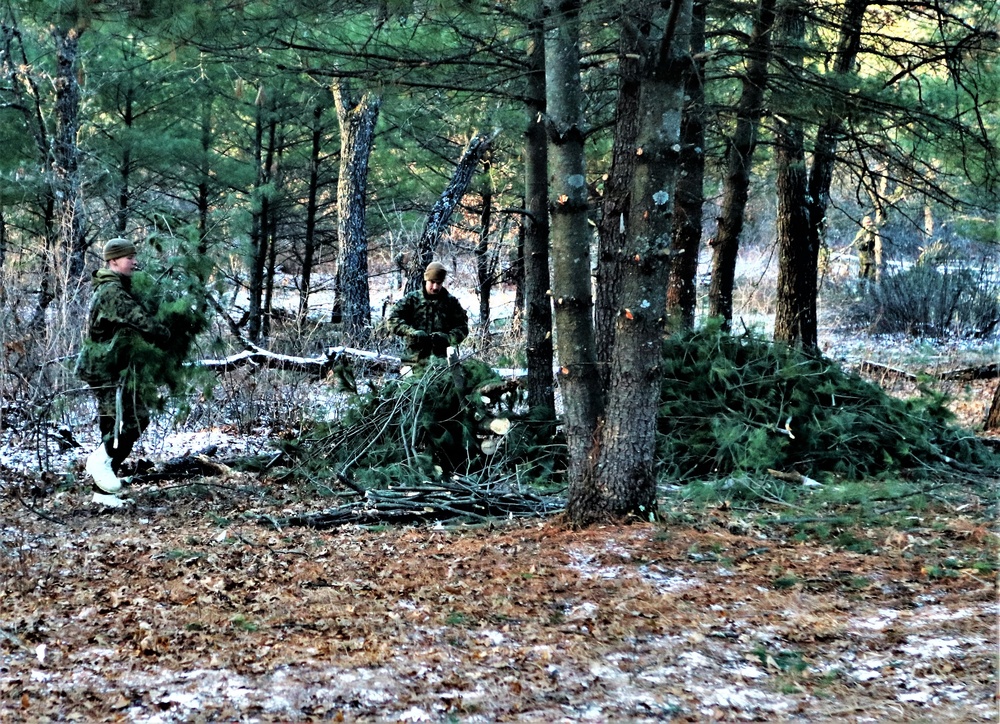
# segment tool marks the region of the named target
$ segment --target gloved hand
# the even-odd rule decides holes
[[[450,339],[448,335],[442,332],[438,332],[431,334],[431,353],[436,356],[445,357],[447,354],[447,349],[450,344]]]
[[[431,337],[425,332],[421,330],[418,330],[409,335],[409,343],[412,349],[421,354],[428,352],[431,348]]]

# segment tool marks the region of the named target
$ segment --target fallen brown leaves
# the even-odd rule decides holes
[[[571,530],[536,521],[461,530],[418,528],[272,531],[234,516],[254,502],[218,493],[209,498],[179,498],[168,506],[139,490],[134,511],[91,513],[76,492],[48,500],[45,509],[60,524],[32,515],[6,495],[0,507],[0,721],[445,721],[609,721],[990,721],[996,715],[996,582],[968,572],[934,578],[927,572],[953,548],[996,543],[978,522],[956,518],[944,529],[932,561],[908,533],[878,531],[878,549],[870,555],[731,532],[709,521],[698,529],[642,525]]]

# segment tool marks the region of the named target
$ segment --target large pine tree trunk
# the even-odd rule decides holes
[[[339,248],[337,276],[338,282],[337,294],[343,317],[343,341],[345,345],[364,346],[370,337],[370,293],[368,275],[368,252],[366,222],[366,197],[369,163],[381,101],[380,97],[367,93],[356,97],[345,80],[337,80],[332,87],[341,133],[341,157],[338,187],[338,226]]]
[[[702,229],[704,192],[703,187],[705,168],[705,118],[704,69],[705,29],[707,0],[698,0],[692,6],[691,40],[690,54],[695,60],[687,76],[685,109],[681,127],[680,171],[675,194],[675,221],[673,235],[673,255],[667,297],[667,306],[672,328],[692,329],[694,325],[697,297],[697,276]]]
[[[268,222],[266,235],[267,239],[267,258],[264,282],[265,293],[264,298],[263,336],[268,339],[271,335],[274,316],[275,281],[277,265],[278,235],[278,227],[281,205],[278,195],[281,189],[282,177],[280,172],[275,172],[270,175],[273,197],[269,206]],[[273,168],[280,171],[282,152],[285,139],[281,138],[273,143],[277,150],[277,162]]]
[[[774,338],[778,341],[805,348],[815,348],[817,344],[816,294],[818,249],[814,248],[809,224],[803,131],[801,122],[794,118],[775,117],[775,159],[777,171],[777,241],[779,269],[778,274]],[[805,34],[805,24],[800,5],[789,3],[783,10],[779,23],[786,63],[791,68],[802,67],[801,45]]]
[[[416,253],[410,266],[406,288],[407,292],[422,288],[424,268],[433,260],[438,243],[448,226],[455,209],[460,203],[468,188],[480,162],[491,147],[498,133],[487,135],[479,135],[472,139],[466,146],[449,183],[432,208],[417,244]]]
[[[709,315],[722,317],[728,329],[733,317],[733,291],[738,250],[749,193],[750,178],[759,122],[761,116],[772,48],[771,35],[775,20],[775,0],[761,0],[748,47],[748,64],[736,113],[736,125],[728,147],[721,211],[714,241],[711,280],[709,295]]]
[[[524,293],[528,405],[533,412],[547,411],[548,416],[554,416],[552,309],[550,290],[547,139],[544,121],[546,108],[545,71],[545,51],[542,0],[536,0],[534,8],[535,17],[528,28],[532,38],[528,52],[528,70],[525,93],[527,118],[525,134],[525,215],[523,239]]]
[[[561,390],[564,410],[563,420],[568,450],[568,475],[570,482],[570,499],[579,499],[579,487],[589,466],[595,426],[600,405],[600,390],[597,376],[592,314],[590,232],[588,221],[588,191],[585,174],[583,99],[580,72],[580,0],[545,0],[546,127],[549,147],[550,205],[554,305]]]
[[[671,5],[668,15],[661,24],[663,36],[646,64],[648,75],[641,80],[639,133],[637,139],[635,171],[624,245],[615,266],[621,273],[619,303],[616,318],[610,380],[603,415],[596,428],[594,445],[582,476],[571,478],[567,503],[567,517],[576,525],[632,514],[647,518],[655,515],[656,468],[655,461],[655,434],[662,369],[662,336],[665,323],[666,293],[669,276],[675,187],[679,168],[678,151],[686,72],[689,65],[692,0],[680,0]]]
[[[595,332],[597,343],[598,372],[603,390],[607,388],[611,367],[611,358],[621,289],[618,283],[622,272],[617,268],[626,240],[626,224],[630,211],[631,188],[636,164],[636,139],[639,132],[641,47],[647,40],[651,9],[648,4],[640,4],[635,13],[625,15],[620,31],[618,60],[619,74],[611,164],[604,187],[598,231],[598,242],[595,299]]]

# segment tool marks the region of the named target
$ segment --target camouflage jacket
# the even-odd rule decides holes
[[[431,344],[429,340],[421,342],[417,333],[422,331],[430,335],[441,332],[448,337],[447,346],[458,346],[469,334],[467,314],[457,299],[442,288],[437,295],[429,295],[422,289],[414,291],[404,296],[393,308],[389,315],[387,325],[390,331],[407,339],[406,361],[423,361],[432,355],[445,356],[445,351]]]
[[[78,377],[92,385],[105,385],[115,382],[130,362],[129,358],[133,340],[139,338],[153,344],[161,343],[170,338],[170,331],[154,319],[131,293],[131,278],[103,268],[96,271],[93,276],[94,290],[90,306],[88,323],[88,335],[78,356],[76,370]]]

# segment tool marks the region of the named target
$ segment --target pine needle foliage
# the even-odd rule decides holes
[[[302,437],[282,443],[283,450],[293,462],[288,475],[312,481],[316,489],[332,489],[331,477],[364,489],[387,488],[446,478],[454,473],[467,478],[506,479],[535,484],[547,483],[557,478],[565,463],[564,446],[556,437],[556,425],[549,420],[538,421],[527,410],[519,393],[513,392],[493,399],[482,391],[503,381],[487,364],[468,358],[455,368],[437,359],[411,376],[369,384],[367,391],[352,396],[341,419],[317,424]],[[490,427],[497,421],[503,421],[503,425]]]
[[[901,401],[822,356],[771,342],[753,334],[733,335],[723,332],[719,324],[710,321],[703,329],[671,336],[664,344],[664,374],[658,418],[658,449],[666,477],[675,481],[762,472],[767,470],[794,471],[814,478],[831,475],[844,480],[859,480],[898,471],[951,463],[994,467],[997,462],[975,436],[954,426],[943,396],[924,388],[920,397]]]

